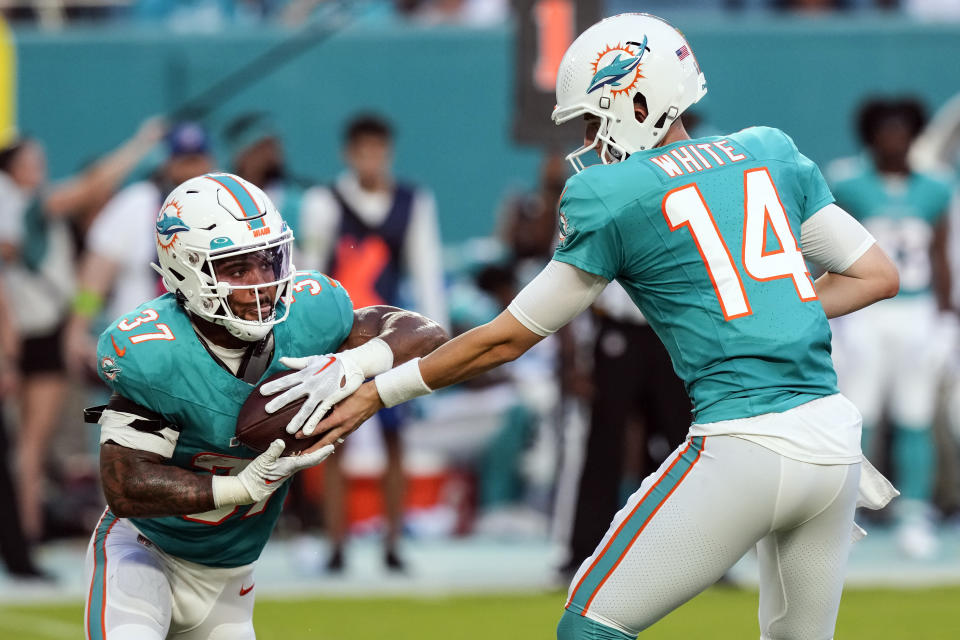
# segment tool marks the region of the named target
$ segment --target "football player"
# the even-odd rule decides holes
[[[120,317],[99,337],[98,372],[114,393],[99,418],[101,479],[108,505],[90,541],[86,563],[88,592],[85,621],[87,639],[253,639],[253,566],[277,521],[291,473],[318,464],[334,451],[330,445],[305,455],[283,456],[284,442],[278,439],[259,456],[234,438],[238,410],[259,381],[287,367],[302,368],[307,354],[342,350],[329,368],[339,372],[337,379],[372,376],[416,355],[423,355],[444,340],[444,330],[427,318],[392,307],[371,307],[355,310],[345,289],[319,272],[296,272],[291,261],[292,233],[268,197],[256,186],[231,174],[208,174],[185,181],[167,197],[156,220],[157,270],[169,292]]]
[[[868,455],[875,451],[875,431],[886,408],[893,427],[892,460],[903,497],[897,504],[897,543],[910,558],[932,558],[938,546],[933,520],[932,495],[936,468],[932,429],[939,386],[952,345],[951,280],[946,248],[948,235],[947,222],[952,187],[932,174],[913,170],[906,159],[912,142],[924,126],[925,116],[922,105],[912,99],[876,99],[865,103],[858,113],[858,131],[867,151],[864,156],[835,162],[828,173],[838,203],[865,226],[899,267],[901,287],[899,295],[836,324],[837,363],[841,390],[857,405],[863,416],[863,448]]]
[[[665,345],[695,407],[688,439],[632,495],[573,579],[557,634],[560,639],[630,639],[714,582],[746,552],[757,546],[761,573],[759,618],[763,638],[832,638],[839,605],[859,487],[874,505],[887,502],[896,491],[861,458],[859,412],[837,389],[831,357],[828,318],[848,313],[898,292],[898,274],[893,264],[859,223],[837,206],[818,168],[779,130],[759,126],[725,136],[690,139],[679,115],[706,93],[706,82],[689,44],[677,30],[657,17],[628,13],[596,23],[573,42],[559,66],[554,122],[582,121],[586,144],[568,157],[580,171],[568,180],[560,204],[561,240],[552,260],[498,318],[452,340],[428,356],[404,363],[362,386],[315,427],[326,432],[318,447],[350,432],[375,411],[465,379],[515,358],[585,309],[613,278],[620,281]],[[815,287],[804,263],[807,258],[825,268]],[[584,169],[582,158],[595,150],[603,162]]]

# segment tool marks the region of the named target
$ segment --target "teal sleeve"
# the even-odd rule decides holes
[[[623,262],[622,241],[613,216],[597,193],[592,189],[586,179],[589,174],[588,170],[569,179],[560,201],[560,242],[552,258],[612,281],[619,274]]]
[[[340,321],[339,324],[340,329],[338,345],[342,344],[347,338],[352,330],[354,319],[354,311],[351,299],[347,291],[339,282],[328,277],[327,279],[332,283],[336,283],[332,290],[332,294],[336,303]]]
[[[805,221],[821,209],[836,201],[833,194],[819,167],[811,160],[802,154],[788,135],[783,133],[794,153],[797,172],[796,176],[799,188],[802,207],[801,222]]]

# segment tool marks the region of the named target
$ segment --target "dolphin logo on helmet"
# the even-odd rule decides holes
[[[627,43],[630,44],[639,44],[639,53],[635,56],[631,58],[621,59],[619,52],[614,60],[602,68],[597,71],[591,80],[590,85],[586,93],[589,94],[601,87],[608,84],[619,88],[621,79],[635,69],[640,63],[644,53],[647,49],[647,39],[645,35],[642,43]]]
[[[161,218],[157,220],[156,227],[157,233],[164,236],[169,239],[174,235],[181,232],[189,231],[190,227],[185,224],[178,218],[172,216],[164,212]]]

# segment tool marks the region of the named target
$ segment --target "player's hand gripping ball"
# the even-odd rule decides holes
[[[252,390],[239,412],[236,427],[236,436],[242,444],[258,452],[264,452],[275,439],[284,439],[286,447],[282,455],[287,456],[308,448],[319,440],[320,435],[308,438],[296,439],[294,434],[288,434],[286,430],[287,425],[303,405],[305,398],[300,398],[289,403],[273,413],[267,413],[264,406],[272,399],[262,394],[259,389],[265,384],[287,375],[291,371],[284,370],[269,377]]]

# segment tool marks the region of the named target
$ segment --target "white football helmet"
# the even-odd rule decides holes
[[[274,325],[286,319],[289,309],[285,301],[293,281],[292,247],[293,235],[274,205],[263,191],[251,183],[232,174],[212,173],[187,180],[172,191],[163,203],[156,222],[158,264],[151,265],[162,277],[165,286],[190,313],[223,326],[233,335],[245,341],[256,341],[265,337]],[[253,291],[239,316],[229,303],[228,296],[241,289]],[[241,317],[255,314],[255,319]]]
[[[674,120],[691,105],[699,101],[707,91],[706,82],[692,51],[682,34],[664,20],[648,14],[630,13],[610,17],[591,26],[574,41],[566,52],[559,67],[556,88],[557,105],[552,114],[553,121],[558,125],[587,114],[599,117],[599,126],[595,139],[566,157],[578,172],[585,167],[580,157],[592,149],[597,149],[603,163],[620,161],[632,153],[657,146]],[[634,116],[634,100],[639,94],[645,100],[648,114],[642,123]]]

